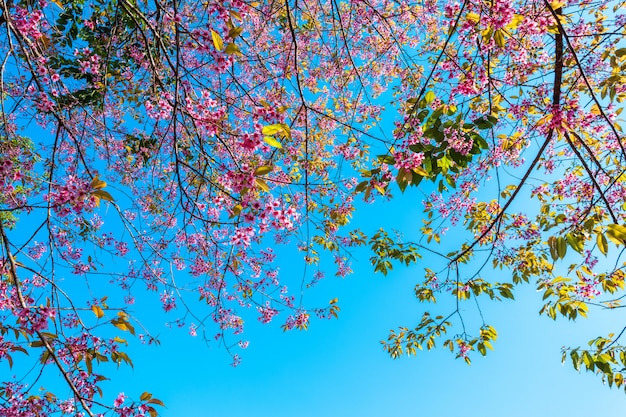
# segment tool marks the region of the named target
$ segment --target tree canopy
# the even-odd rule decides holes
[[[422,320],[392,332],[382,345],[393,358],[442,345],[469,363],[472,350],[485,356],[498,332],[484,320],[476,329],[465,324],[459,305],[470,300],[480,314],[480,300],[513,299],[516,285],[532,282],[544,297],[543,315],[576,319],[596,308],[620,309],[625,277],[623,251],[626,240],[626,152],[620,117],[626,95],[625,5],[623,1],[482,0],[478,1],[424,0],[413,2],[378,0],[189,1],[183,0],[0,0],[0,243],[0,360],[17,368],[25,362],[59,376],[71,393],[30,394],[27,382],[12,380],[0,381],[0,416],[75,415],[155,416],[162,402],[149,393],[102,403],[102,363],[133,364],[124,349],[130,336],[148,343],[158,342],[131,311],[138,298],[149,298],[191,334],[218,340],[238,363],[245,317],[281,324],[284,330],[307,329],[313,317],[338,317],[339,305],[336,298],[321,306],[307,305],[306,290],[328,274],[349,275],[351,251],[368,247],[374,271],[385,274],[397,264],[418,264],[427,255],[428,265],[415,287],[415,296],[426,303],[446,299],[443,315],[424,313]],[[424,218],[415,221],[423,238],[407,242],[391,229],[369,234],[350,226],[350,217],[363,204],[392,198],[403,191],[423,198]],[[626,350],[619,340],[624,330],[618,326],[616,333],[595,338],[588,348],[565,348],[562,356],[576,367],[599,373],[608,383],[623,387]],[[301,281],[287,284],[279,273],[279,245],[296,245],[307,268]],[[457,246],[452,253],[442,249],[444,241]]]

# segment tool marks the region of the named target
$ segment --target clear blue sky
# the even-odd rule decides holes
[[[391,416],[562,416],[621,415],[626,407],[626,397],[622,391],[603,386],[599,378],[591,374],[578,374],[569,363],[561,366],[561,346],[584,344],[593,337],[621,329],[626,317],[621,311],[593,312],[590,319],[575,323],[538,316],[541,297],[530,284],[523,288],[515,302],[482,303],[486,321],[497,328],[500,334],[494,350],[485,359],[474,353],[471,367],[440,349],[409,358],[391,360],[378,344],[390,329],[400,325],[416,325],[425,309],[445,313],[447,308],[421,304],[412,296],[412,290],[429,258],[410,268],[397,268],[389,276],[374,275],[365,255],[354,266],[354,274],[345,279],[329,277],[310,292],[308,300],[338,298],[342,309],[339,320],[324,321],[314,320],[308,331],[283,333],[277,322],[265,326],[253,321],[247,323],[245,338],[251,342],[238,369],[231,367],[229,355],[214,342],[208,346],[199,338],[190,338],[184,329],[162,330],[160,346],[142,346],[131,340],[130,352],[135,364],[134,370],[122,367],[118,373],[108,373],[112,380],[104,385],[108,394],[114,396],[119,390],[136,399],[146,389],[166,403],[162,416],[278,417]],[[420,205],[416,199],[413,210],[396,211],[398,206],[409,204],[418,197],[414,194],[396,199],[392,205],[366,207],[355,219],[355,224],[371,224],[376,219],[394,219],[409,230],[419,224]],[[298,271],[302,266],[282,259],[283,272]],[[150,326],[158,329],[164,319],[157,314]]]

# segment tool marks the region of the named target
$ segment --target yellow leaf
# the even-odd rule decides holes
[[[282,147],[281,143],[272,137],[270,136],[265,136],[264,139],[265,142],[269,145],[276,148],[282,149]]]
[[[129,331],[129,328],[126,322],[121,322],[115,321],[117,322],[112,322],[113,325],[118,328],[124,331]]]
[[[550,7],[554,10],[556,10],[562,8],[566,3],[563,1],[552,1],[554,2],[550,2]]]
[[[224,48],[223,40],[219,34],[213,30],[211,30],[211,32],[213,43],[215,47],[218,51],[222,51]]]
[[[148,400],[148,403],[153,404],[155,404],[161,406],[165,406],[165,404],[160,400],[155,398]]]
[[[471,12],[466,15],[467,22],[468,21],[474,24],[478,23],[480,19],[480,16],[476,13]]]
[[[283,123],[277,123],[279,124],[275,124],[264,126],[262,129],[262,133],[269,136],[279,134],[284,134],[288,136],[290,136],[290,130],[289,126]]]
[[[58,6],[61,10],[65,10],[64,9],[62,2],[59,0],[52,0],[52,2]]]
[[[511,21],[506,25],[506,29],[510,31],[516,29],[520,24],[520,23],[524,21],[524,16],[519,14],[515,14]]]
[[[559,29],[557,25],[551,25],[549,26],[548,27],[548,33],[553,34],[559,34]]]
[[[590,109],[590,112],[595,115],[600,115],[601,113],[599,107],[595,104],[593,104]]]
[[[273,135],[278,133],[282,131],[282,127],[278,124],[274,124],[272,125],[268,125],[263,127],[261,132],[265,135]]]
[[[427,171],[420,167],[416,167],[412,169],[415,173],[424,177],[428,177],[429,175]]]
[[[124,339],[120,338],[119,336],[115,336],[114,339],[115,342],[123,344],[128,345],[128,342]]]
[[[94,189],[100,189],[106,187],[107,183],[103,181],[100,180],[98,176],[97,176],[95,177],[94,177],[91,183],[91,187]]]
[[[103,199],[112,202],[114,202],[114,198],[106,191],[99,189],[95,191],[91,194],[93,195],[100,199]]]
[[[497,45],[503,48],[504,48],[506,43],[505,40],[504,31],[503,33],[502,29],[499,29],[495,31],[494,35],[494,39]]]
[[[94,313],[98,319],[104,317],[104,313],[101,307],[97,305],[92,305],[92,307],[91,308]]]
[[[481,34],[483,38],[484,41],[489,41],[491,38],[493,34],[493,29],[490,27],[488,27],[482,31]]]

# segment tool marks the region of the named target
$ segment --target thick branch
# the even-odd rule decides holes
[[[547,134],[545,140],[536,155],[534,159],[526,171],[520,182],[496,217],[482,233],[471,244],[452,259],[451,264],[456,263],[468,253],[484,238],[492,231],[495,225],[499,223],[509,207],[516,198],[519,193],[542,156],[546,148],[552,139],[554,132],[554,127],[552,127]],[[563,69],[563,34],[560,32],[555,35],[555,50],[554,79],[552,103],[552,108],[555,109],[560,106]],[[556,15],[560,15],[561,9],[552,12]]]

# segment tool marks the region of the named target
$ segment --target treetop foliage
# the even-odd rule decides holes
[[[129,338],[158,343],[133,312],[138,298],[150,298],[191,334],[218,340],[238,364],[246,314],[266,323],[279,320],[284,330],[308,328],[312,317],[332,318],[340,312],[337,298],[322,306],[308,306],[303,294],[329,272],[342,277],[350,273],[350,252],[367,246],[374,270],[386,274],[397,263],[411,265],[428,255],[429,265],[415,287],[415,296],[426,303],[448,298],[451,312],[436,317],[426,312],[417,325],[393,330],[382,345],[393,358],[441,343],[469,363],[472,350],[485,356],[498,332],[484,320],[476,329],[465,325],[459,305],[471,299],[513,299],[516,285],[533,281],[544,297],[543,315],[576,319],[596,308],[620,308],[624,290],[623,247],[626,243],[626,151],[620,116],[626,93],[625,5],[623,1],[474,0],[423,0],[412,2],[381,0],[186,1],[182,0],[0,0],[0,244],[0,360],[12,367],[31,360],[40,371],[34,381],[0,380],[0,416],[71,415],[155,416],[163,402],[146,392],[133,399],[120,394],[111,404],[102,398],[103,362],[133,365],[125,350]],[[425,195],[419,240],[405,241],[388,229],[369,234],[348,225],[360,202],[374,203],[419,189]],[[622,388],[626,353],[619,334],[594,339],[588,348],[565,349],[562,357]],[[307,268],[302,282],[288,284],[278,272],[280,244],[296,245]],[[31,392],[30,387],[49,374],[59,377],[68,390]],[[452,253],[440,250],[446,239],[458,246]]]

